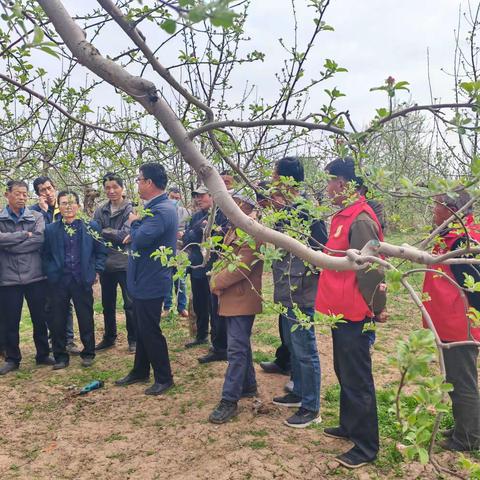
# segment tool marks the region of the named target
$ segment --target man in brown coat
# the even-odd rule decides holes
[[[257,393],[257,387],[250,340],[255,315],[262,312],[261,290],[263,267],[263,262],[256,255],[258,244],[254,248],[246,242],[239,240],[234,226],[227,233],[224,240],[224,245],[233,248],[232,252],[243,265],[231,271],[226,266],[211,278],[212,292],[218,296],[220,321],[226,322],[227,332],[227,354],[228,366],[226,371],[221,400],[209,417],[210,422],[218,424],[225,423],[237,414],[237,401],[243,397],[254,397]],[[234,195],[235,200],[245,214],[252,215],[254,203],[245,197],[238,195]]]

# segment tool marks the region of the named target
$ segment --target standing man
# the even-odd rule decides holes
[[[259,244],[251,245],[238,237],[236,228],[232,226],[225,236],[224,244],[233,249],[231,253],[237,257],[242,266],[237,266],[235,270],[231,271],[228,258],[224,259],[221,271],[215,274],[211,280],[212,290],[219,298],[219,313],[221,320],[227,324],[227,353],[228,365],[223,386],[221,401],[208,418],[210,422],[218,424],[225,423],[236,415],[238,402],[241,398],[257,396],[257,385],[252,357],[252,352],[250,339],[255,315],[262,312],[262,300],[261,293],[263,266],[263,261],[257,255]],[[248,198],[234,193],[234,200],[244,213],[253,217],[254,202]]]
[[[23,300],[26,298],[33,326],[33,336],[36,349],[36,365],[51,365],[55,362],[49,355],[47,320],[45,309],[46,286],[45,277],[42,270],[41,251],[44,239],[45,222],[42,215],[27,208],[28,192],[27,184],[22,181],[11,180],[7,184],[7,190],[5,194],[7,205],[0,214],[0,306],[2,313],[0,318],[5,336],[5,363],[0,369],[0,376],[18,369],[22,358],[19,346],[19,328],[22,312]]]
[[[185,278],[178,278],[172,282],[172,287],[169,294],[165,300],[163,316],[168,315],[173,303],[173,292],[175,291],[177,302],[177,310],[181,317],[187,318],[188,316],[187,306],[186,283]],[[171,187],[169,190],[168,198],[175,204],[176,208],[178,222],[177,243],[177,251],[183,247],[183,237],[185,230],[186,224],[189,214],[185,207],[181,206],[181,196],[180,189],[176,187]],[[176,274],[176,268],[172,268],[172,274]]]
[[[218,302],[217,295],[211,295],[208,276],[216,256],[214,252],[210,252],[210,259],[205,263],[200,245],[203,241],[204,231],[207,226],[210,212],[214,207],[212,198],[206,187],[200,186],[191,193],[199,210],[194,214],[186,228],[183,239],[185,245],[189,245],[189,257],[191,265],[190,271],[193,301],[193,308],[197,317],[197,330],[196,339],[184,346],[188,348],[208,343],[208,330],[210,322],[212,348],[208,354],[198,359],[199,363],[207,363],[215,361],[222,361],[227,359],[227,338],[225,322],[221,320],[218,314]],[[221,211],[217,210],[215,214],[215,219],[213,229],[216,235],[223,237],[228,227],[228,221]]]
[[[42,214],[46,225],[62,219],[57,204],[57,191],[53,182],[48,176],[40,176],[34,180],[33,185],[35,192],[38,197],[38,203],[28,208]],[[67,349],[70,354],[79,354],[80,350],[74,342],[73,315],[73,309],[70,303],[67,316],[67,328],[66,333]],[[47,316],[51,314],[51,309],[52,299],[49,291],[46,298],[46,306]]]
[[[467,290],[463,293],[445,277],[432,272],[438,270],[462,287],[465,283],[466,275],[472,276],[477,283],[480,279],[477,266],[464,264],[452,265],[437,264],[428,267],[433,271],[426,272],[423,289],[429,296],[429,301],[423,301],[442,343],[472,340],[480,341],[480,328],[474,326],[466,314],[464,295],[467,297],[469,306],[480,310],[480,293]],[[446,438],[438,444],[447,451],[478,451],[480,444],[480,398],[478,388],[478,372],[477,368],[478,346],[472,344],[455,346],[443,349],[447,383],[453,384],[453,391],[449,392],[451,398],[454,428],[443,433]],[[436,196],[433,214],[435,227],[441,225],[470,200],[470,195],[465,191],[460,190],[455,198],[445,195]],[[432,253],[436,255],[443,255],[450,251],[465,248],[466,238],[464,228],[459,228],[456,219],[457,226],[449,225],[438,235]],[[471,242],[480,243],[480,226],[475,224],[470,210],[466,212],[464,223]]]
[[[136,348],[136,329],[133,311],[133,304],[127,289],[127,273],[128,255],[126,251],[126,246],[123,242],[130,230],[128,223],[129,216],[132,211],[132,205],[130,201],[124,198],[124,186],[122,178],[112,173],[107,173],[103,178],[103,185],[108,201],[97,209],[94,214],[94,219],[100,226],[103,239],[110,246],[104,270],[100,276],[104,322],[104,335],[102,340],[94,349],[103,350],[114,346],[117,335],[116,312],[117,290],[119,284],[121,289],[126,322],[128,345],[129,352],[134,353]]]
[[[129,217],[131,229],[130,238],[123,241],[131,241],[131,251],[138,255],[129,257],[127,276],[127,283],[129,292],[133,298],[134,313],[137,324],[137,345],[133,369],[124,377],[115,383],[119,386],[148,381],[151,365],[154,375],[154,382],[144,393],[148,395],[158,395],[163,393],[174,385],[170,364],[167,343],[160,327],[160,321],[163,303],[171,288],[171,268],[162,265],[161,261],[152,259],[151,255],[160,248],[171,248],[173,256],[176,252],[177,228],[177,215],[175,205],[169,200],[165,191],[167,184],[167,176],[164,166],[158,163],[147,163],[140,166],[137,182],[140,198],[145,201],[146,217],[140,218],[138,214],[132,212]]]
[[[82,366],[87,367],[92,365],[95,355],[95,340],[93,302],[93,284],[97,282],[99,274],[104,270],[108,250],[98,241],[94,239],[94,235],[100,235],[100,228],[97,223],[93,221],[86,223],[76,217],[80,209],[78,196],[75,192],[63,191],[58,194],[58,204],[63,220],[48,225],[45,232],[45,240],[43,256],[43,264],[51,289],[55,293],[52,297],[53,319],[52,326],[53,342],[53,351],[56,364],[52,367],[56,370],[66,368],[69,363],[69,354],[66,348],[66,322],[69,305],[72,299],[75,308],[83,349],[80,353]]]
[[[376,269],[367,269],[356,271],[345,271],[323,270],[320,276],[315,306],[317,311],[326,315],[343,315],[342,322],[336,324],[332,331],[334,367],[340,387],[340,403],[339,426],[325,429],[325,435],[349,440],[355,445],[349,451],[336,457],[338,462],[348,468],[357,468],[376,459],[379,447],[378,423],[375,392],[370,351],[370,336],[363,326],[370,323],[375,316],[385,319],[386,294],[380,285],[384,280],[383,273]],[[383,233],[379,222],[374,212],[357,190],[359,181],[355,174],[354,160],[350,158],[338,158],[327,165],[326,171],[330,176],[327,187],[327,192],[332,203],[340,209],[332,218],[326,253],[335,256],[342,256],[346,254],[331,252],[352,249],[360,250],[371,240],[383,240]]]
[[[283,422],[288,426],[295,428],[304,428],[313,423],[319,421],[320,399],[320,366],[314,326],[299,326],[296,309],[300,311],[304,320],[313,323],[315,295],[319,275],[300,259],[285,251],[281,258],[272,262],[272,271],[274,282],[274,301],[286,308],[286,313],[280,316],[280,335],[290,355],[292,391],[283,396],[275,397],[272,403],[286,407],[298,407],[297,411]],[[305,231],[310,231],[307,241],[312,248],[318,248],[318,244],[326,242],[326,229],[323,221],[311,221],[307,212],[302,211],[298,204],[301,184],[304,180],[304,171],[302,162],[296,157],[285,157],[276,163],[274,182],[276,186],[276,194],[272,195],[275,208],[287,214],[285,219],[277,223],[276,229],[287,232],[291,223]]]

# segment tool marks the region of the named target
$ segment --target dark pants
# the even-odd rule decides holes
[[[136,342],[135,324],[133,312],[133,303],[127,291],[126,275],[126,271],[118,271],[114,272],[103,272],[100,276],[104,322],[104,341],[114,343],[117,336],[116,311],[117,293],[117,288],[120,284],[123,300],[123,306],[125,313],[128,343]]]
[[[446,370],[446,381],[452,384],[454,389],[450,394],[452,402],[452,411],[455,423],[454,427],[453,440],[468,449],[478,449],[480,445],[480,400],[478,388],[478,376],[477,367],[478,347],[474,345],[465,345],[443,350]]]
[[[70,301],[67,318],[66,335],[66,341],[67,345],[74,341],[73,316],[73,307]],[[52,305],[54,292],[47,288],[47,292],[45,304],[45,310],[49,320],[53,315]],[[51,332],[50,337],[51,339]]]
[[[52,344],[54,356],[57,362],[64,361],[68,363],[69,359],[69,355],[66,349],[66,341],[67,319],[70,301],[73,300],[79,328],[80,338],[84,348],[80,354],[82,358],[95,358],[95,339],[93,305],[93,289],[77,282],[72,278],[65,278],[57,284],[49,285],[55,292],[52,299],[53,319],[51,328],[53,336],[52,340]]]
[[[282,315],[279,315],[278,321],[280,340],[281,338],[281,344],[276,350],[274,363],[276,363],[281,369],[285,371],[289,371],[291,367],[291,361],[290,352],[288,347],[285,342],[284,325],[282,321]]]
[[[3,329],[5,337],[5,343],[6,361],[19,365],[21,361],[21,354],[19,346],[19,330],[22,312],[23,301],[25,296],[33,326],[33,337],[36,349],[36,361],[42,360],[49,356],[47,317],[45,311],[45,302],[47,287],[45,280],[25,285],[5,286],[0,288],[0,303],[1,313],[0,320],[3,324]]]
[[[347,321],[343,323],[338,323],[336,328],[332,329],[334,365],[335,372],[340,385],[340,426],[354,444],[353,453],[357,454],[358,458],[364,460],[375,460],[379,447],[378,422],[375,389],[373,380],[371,358],[369,350],[369,336],[362,332],[366,320],[357,322]]]
[[[214,351],[218,353],[227,353],[227,325],[225,321],[224,322],[224,317],[220,317],[218,314],[218,296],[211,293],[211,340],[212,346]]]
[[[222,398],[232,402],[236,402],[240,399],[242,392],[256,389],[256,379],[253,365],[252,352],[250,340],[255,315],[244,316],[220,317],[226,326],[228,347],[227,352],[228,365],[223,386]]]
[[[193,308],[197,318],[196,322],[197,324],[197,333],[196,338],[199,340],[203,340],[207,339],[210,319],[211,305],[211,296],[209,284],[207,277],[195,278],[191,274],[191,282],[192,294]]]
[[[154,374],[155,382],[164,384],[172,381],[172,375],[169,358],[167,342],[162,332],[160,325],[160,320],[164,298],[143,300],[133,299],[134,315],[137,326],[137,342],[134,365],[131,374],[140,378],[145,378],[149,376],[151,364]]]

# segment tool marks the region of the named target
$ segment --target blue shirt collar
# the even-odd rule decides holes
[[[19,211],[19,215],[17,215],[7,204],[6,208],[9,215],[12,220],[17,223],[23,215],[25,211],[25,208],[20,209]]]

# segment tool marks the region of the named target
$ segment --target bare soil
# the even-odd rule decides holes
[[[349,443],[322,436],[321,427],[336,424],[336,405],[324,408],[324,425],[302,430],[290,429],[282,423],[289,412],[270,403],[272,397],[281,393],[288,377],[264,374],[256,365],[260,399],[241,400],[239,416],[227,425],[215,426],[207,422],[208,415],[219,400],[226,363],[199,365],[196,358],[206,352],[205,348],[185,350],[183,345],[189,338],[187,322],[179,319],[163,321],[170,348],[176,387],[162,397],[148,397],[142,392],[147,385],[135,385],[124,388],[115,387],[113,382],[128,372],[134,358],[127,351],[123,314],[119,313],[120,332],[117,347],[99,354],[93,368],[82,369],[78,358],[73,357],[69,368],[61,371],[35,367],[30,321],[26,314],[22,324],[22,350],[24,358],[20,371],[0,379],[0,479],[203,479],[224,480],[247,479],[320,479],[329,477],[369,479],[382,478],[438,478],[431,468],[417,464],[393,464],[381,456],[378,462],[357,472],[346,471],[333,460],[334,456],[349,448]],[[390,388],[397,379],[397,374],[388,364],[387,357],[394,352],[396,340],[406,336],[410,330],[419,326],[419,315],[403,296],[390,305],[392,315],[389,322],[379,327],[373,359],[377,389]],[[256,361],[273,355],[277,334],[276,315],[266,313],[257,319],[253,340]],[[322,369],[322,395],[337,382],[332,366],[331,340],[329,335],[317,333]],[[93,379],[105,379],[105,387],[84,396],[75,396],[77,390]],[[97,341],[100,337],[103,326],[102,315],[96,314]],[[442,453],[438,458],[448,464],[455,459]],[[382,437],[382,447],[390,440]]]

